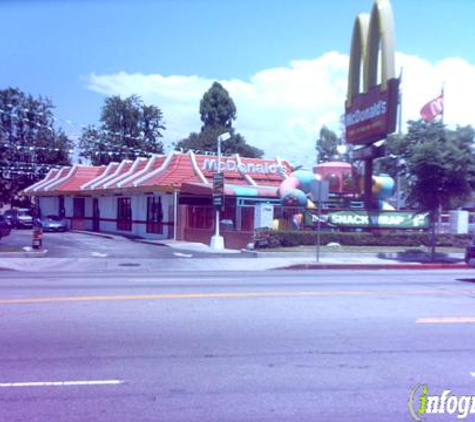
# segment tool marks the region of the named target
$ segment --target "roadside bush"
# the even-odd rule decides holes
[[[320,241],[321,245],[325,245],[331,242],[335,242],[345,246],[394,246],[417,247],[422,245],[426,246],[430,246],[430,238],[429,233],[423,232],[389,232],[385,231],[375,232],[334,232],[322,231],[320,234]],[[317,241],[317,234],[313,231],[271,231],[269,242],[269,247],[289,247],[303,245],[315,245]],[[447,247],[465,247],[470,243],[471,235],[461,235],[441,234],[436,236],[436,245]]]

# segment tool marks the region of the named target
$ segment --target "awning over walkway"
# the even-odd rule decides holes
[[[255,197],[278,198],[278,188],[275,186],[245,186],[241,185],[225,184],[224,189],[225,196],[244,197]],[[181,187],[181,194],[189,194],[203,196],[211,196],[213,192],[212,184],[192,183],[188,183],[184,182]]]

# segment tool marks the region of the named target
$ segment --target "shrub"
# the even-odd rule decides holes
[[[336,232],[322,231],[320,234],[320,244],[325,245],[331,242],[335,242],[347,246],[395,246],[418,247],[422,245],[426,246],[430,246],[430,237],[428,232],[412,232],[408,231],[390,232],[386,231],[372,232]],[[269,247],[284,247],[304,245],[315,245],[317,241],[317,233],[313,231],[271,231],[269,242]],[[448,247],[464,247],[469,244],[471,235],[461,235],[441,234],[436,236],[436,245]]]

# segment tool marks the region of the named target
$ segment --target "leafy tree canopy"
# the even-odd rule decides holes
[[[339,160],[340,161],[349,161],[349,157],[348,150],[349,146],[345,145],[347,152],[341,154],[338,150],[338,146],[343,144],[339,138],[336,133],[324,126],[320,129],[319,137],[316,142],[317,160],[318,163],[321,163]]]
[[[154,105],[145,105],[139,97],[134,95],[124,99],[114,96],[106,98],[101,113],[100,120],[101,124],[99,128],[91,125],[83,130],[80,139],[81,156],[91,161],[95,165],[107,164],[112,161],[120,161],[124,159],[134,159],[140,156],[148,156],[154,153],[163,153],[163,144],[159,139],[163,136],[161,131],[166,129],[164,124],[162,111]]]
[[[236,108],[229,94],[218,82],[214,82],[212,86],[204,95],[200,103],[200,114],[203,125],[199,133],[193,132],[186,138],[179,141],[175,146],[185,151],[190,150],[197,152],[217,152],[217,140],[218,136],[226,132],[230,133],[231,138],[221,144],[223,154],[229,155],[236,153],[245,157],[259,158],[265,155],[263,151],[248,144],[243,136],[236,132],[232,126],[232,122],[236,119]]]
[[[475,159],[472,153],[475,132],[471,126],[458,127],[454,130],[447,129],[442,122],[427,122],[419,121],[408,121],[408,132],[404,135],[395,135],[388,138],[386,157],[379,159],[377,165],[377,171],[385,172],[393,177],[402,176],[402,184],[408,195],[409,202],[425,210],[436,212],[440,206],[446,208],[451,208],[461,205],[470,194],[475,185]]]
[[[460,206],[470,195],[475,185],[475,159],[471,150],[474,138],[474,130],[470,127],[458,127],[455,131],[446,129],[441,122],[426,123],[418,120],[418,122],[409,122],[409,128],[407,136],[408,148],[410,154],[407,158],[407,169],[409,177],[409,186],[410,190],[409,199],[418,204],[423,210],[437,211],[439,207],[450,208]]]
[[[2,176],[0,180],[0,202],[15,205],[20,201],[19,192],[44,177],[49,169],[53,167],[70,164],[69,154],[73,144],[62,129],[55,129],[54,124],[55,118],[53,112],[54,107],[51,99],[40,97],[34,97],[16,88],[8,88],[0,91],[0,172]]]

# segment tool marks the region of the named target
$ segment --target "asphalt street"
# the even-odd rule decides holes
[[[408,409],[409,394],[416,384],[425,382],[433,393],[448,388],[458,394],[475,394],[475,275],[472,270],[445,271],[377,271],[273,272],[149,274],[129,270],[120,274],[72,274],[3,272],[0,283],[0,421],[7,421],[396,421],[412,421]]]

